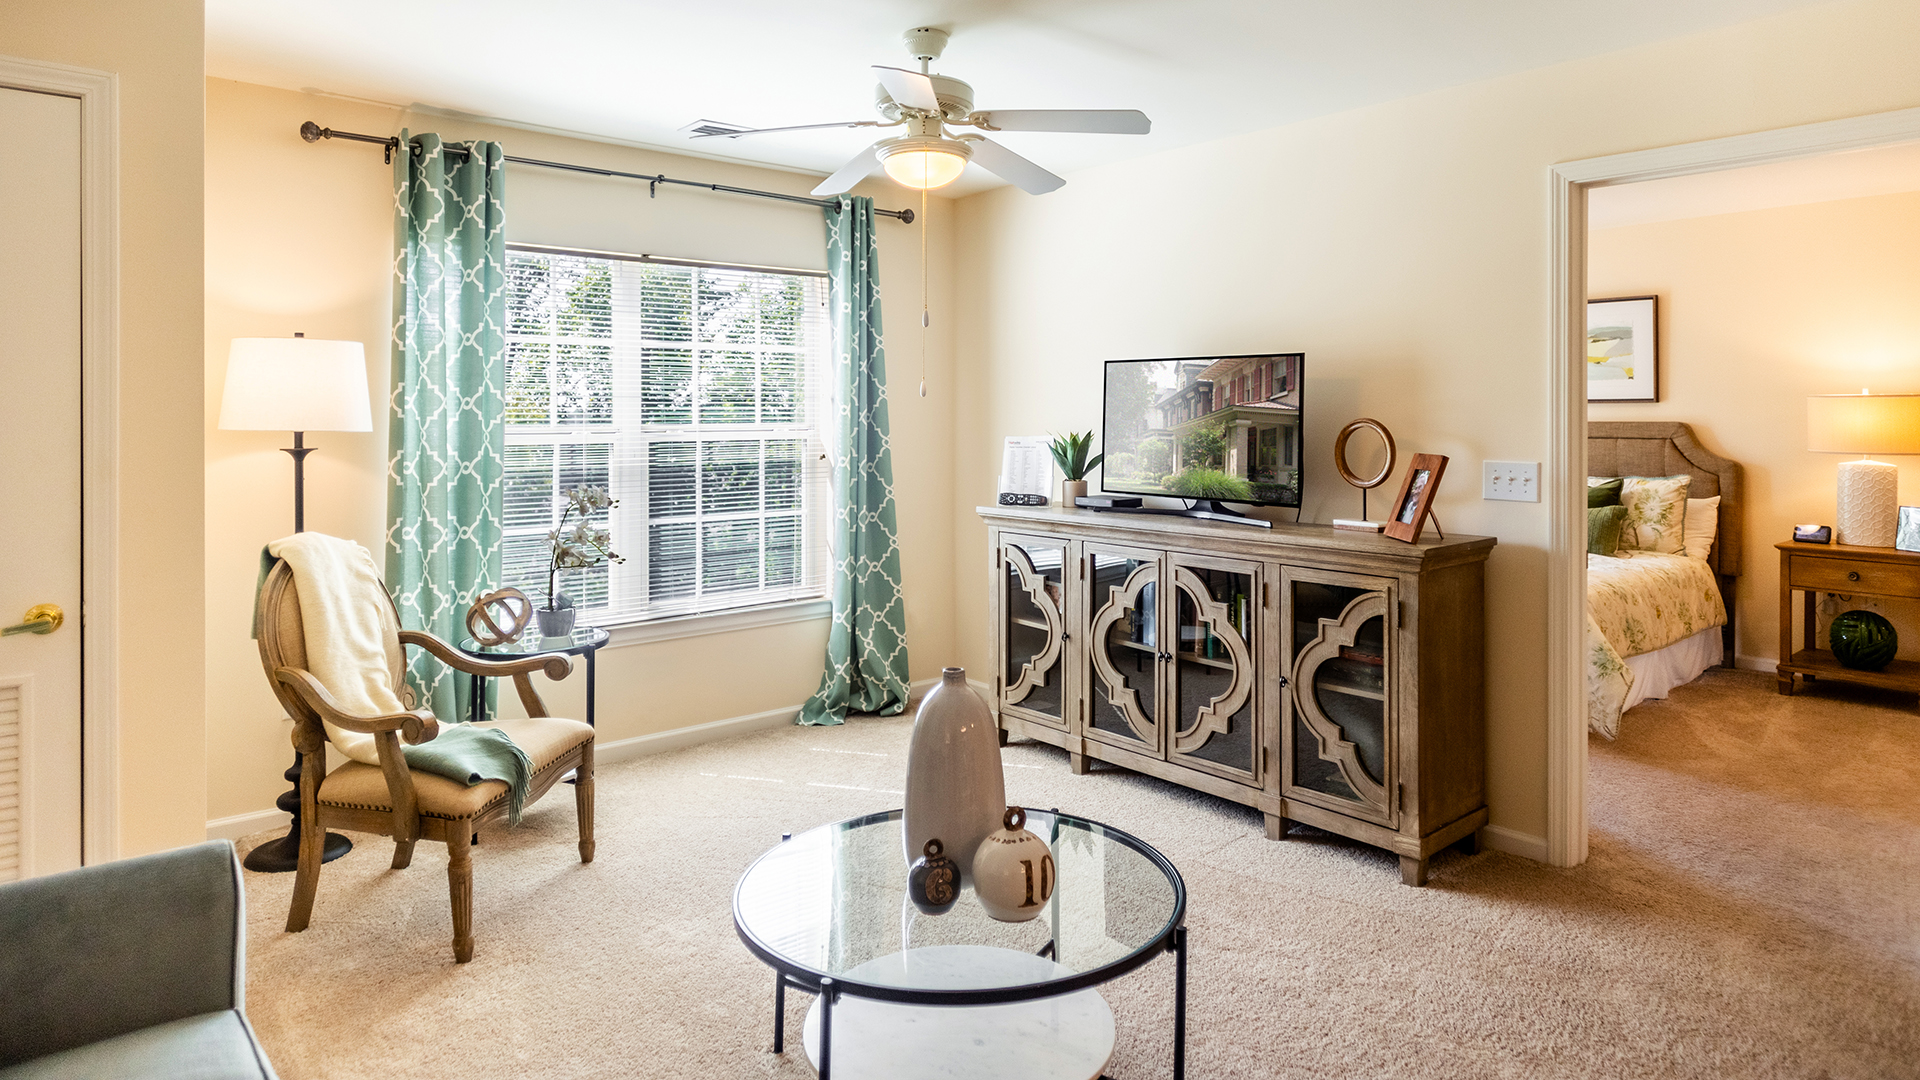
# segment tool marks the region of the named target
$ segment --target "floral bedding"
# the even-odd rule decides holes
[[[1590,729],[1610,739],[1617,735],[1622,706],[1634,682],[1624,658],[1656,651],[1708,628],[1726,625],[1726,611],[1715,577],[1705,560],[1636,550],[1618,557],[1588,555],[1587,691]]]

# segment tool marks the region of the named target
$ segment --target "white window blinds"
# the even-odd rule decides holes
[[[824,595],[827,563],[823,546],[828,477],[819,430],[827,337],[825,276],[510,246],[505,411],[504,579],[545,605],[549,532],[559,521],[566,489],[583,484],[607,487],[620,504],[595,516],[625,563],[561,572],[557,582],[582,610],[581,621],[609,625]]]

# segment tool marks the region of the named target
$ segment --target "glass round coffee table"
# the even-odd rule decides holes
[[[1186,945],[1184,883],[1172,863],[1145,842],[1100,823],[1054,811],[1028,810],[1027,828],[1050,843],[1057,869],[1056,892],[1040,916],[1021,924],[993,921],[968,887],[952,910],[927,916],[908,903],[900,810],[850,819],[800,833],[763,854],[741,877],[734,895],[735,928],[750,952],[776,970],[774,1051],[784,1049],[784,998],[789,987],[816,995],[802,1033],[805,1050],[823,1080],[939,1076],[1091,1079],[1100,1076],[1115,1045],[1113,1013],[1093,987],[1136,969],[1167,952],[1175,954],[1174,1077],[1184,1075]]]

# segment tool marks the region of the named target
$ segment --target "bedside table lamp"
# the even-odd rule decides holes
[[[1920,455],[1920,394],[1871,395],[1863,389],[1862,394],[1812,396],[1807,399],[1807,445],[1810,452],[1861,454],[1863,459],[1839,465],[1834,540],[1839,544],[1870,547],[1892,547],[1895,541],[1898,511],[1898,466],[1872,460],[1865,455]]]
[[[312,339],[296,334],[290,338],[237,338],[232,341],[218,428],[226,430],[291,430],[294,446],[283,450],[292,456],[294,472],[294,532],[304,532],[304,458],[316,448],[304,446],[303,435],[309,431],[367,432],[372,429],[364,348],[362,342]],[[301,826],[299,787],[303,761],[296,750],[293,766],[283,774],[294,788],[278,797],[276,805],[293,816],[288,835],[259,845],[247,854],[243,865],[257,872],[290,872],[297,869]],[[350,852],[353,843],[342,834],[324,834],[323,863]]]
[[[354,341],[308,339],[299,333],[290,338],[237,338],[232,341],[218,428],[226,430],[291,430],[295,446],[283,449],[294,461],[294,532],[304,532],[304,459],[314,448],[304,446],[303,435],[309,431],[370,432],[371,426],[364,344]]]

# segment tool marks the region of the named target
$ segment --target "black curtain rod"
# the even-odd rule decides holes
[[[651,198],[658,184],[669,184],[790,202],[824,208],[835,205],[833,201],[760,190],[671,178],[663,175],[643,174],[509,155],[503,159],[512,163],[601,176],[628,178],[648,182]],[[309,143],[324,139],[337,139],[383,145],[386,151],[386,161],[390,164],[393,151],[400,145],[398,137],[381,137],[324,128],[308,120],[300,128],[301,137]],[[873,213],[910,223],[916,219],[913,209],[885,210],[876,208]],[[443,152],[453,155],[467,156],[465,147],[445,146]]]

